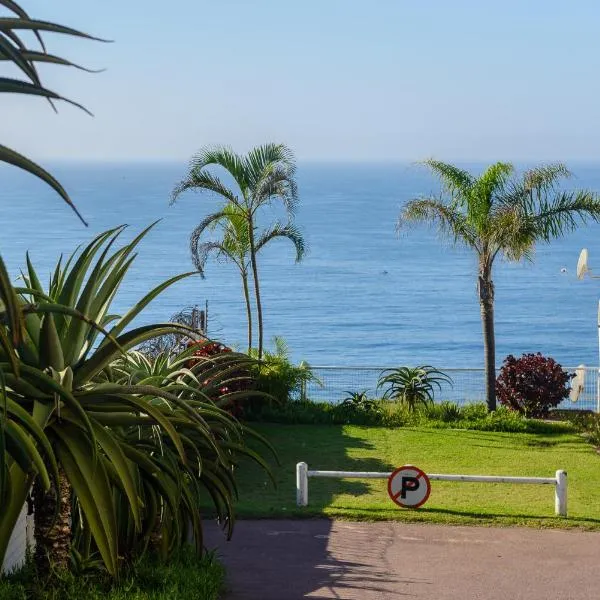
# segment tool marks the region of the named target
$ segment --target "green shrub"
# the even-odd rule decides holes
[[[444,401],[439,404],[432,404],[426,407],[424,411],[429,420],[439,420],[446,423],[458,422],[461,418],[461,408],[455,403],[447,401]]]
[[[372,409],[355,408],[352,403],[333,405],[329,403],[305,401],[294,401],[281,405],[264,406],[259,410],[246,414],[247,420],[287,424],[304,424],[308,425],[321,424],[342,425],[346,424],[395,428],[411,426],[489,431],[541,433],[550,434],[574,431],[573,425],[525,418],[514,411],[502,407],[489,414],[485,405],[471,405],[460,408],[455,404],[448,402],[412,410],[406,404],[382,400],[367,400],[374,405]],[[357,401],[359,407],[361,402]]]
[[[589,442],[595,446],[600,446],[600,414],[586,411],[563,411],[564,416],[578,431],[583,433]]]
[[[474,420],[483,419],[487,417],[489,411],[485,403],[474,403],[465,405],[461,409],[461,418],[467,420]]]
[[[120,580],[117,584],[105,574],[97,573],[85,576],[62,575],[51,583],[45,580],[36,578],[32,563],[0,581],[0,600],[187,600],[191,598],[198,600],[218,600],[223,589],[225,572],[223,566],[210,554],[206,554],[200,559],[191,548],[177,552],[170,561],[166,563],[154,557],[148,557],[134,566],[122,572]]]
[[[303,399],[305,389],[309,382],[321,383],[313,373],[309,364],[303,361],[296,366],[291,362],[287,345],[281,337],[273,337],[275,349],[273,352],[265,350],[261,360],[256,367],[258,389],[274,398],[280,402],[286,402],[293,399]],[[253,349],[249,352],[251,357],[257,359],[257,351]]]

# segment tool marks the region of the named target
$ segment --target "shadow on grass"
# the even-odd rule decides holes
[[[548,515],[517,513],[486,512],[485,510],[471,511],[452,509],[422,507],[417,510],[403,511],[399,516],[398,520],[409,522],[421,522],[434,525],[467,525],[479,524],[483,525],[498,524],[519,525],[519,521],[525,522],[529,524],[536,523],[562,528],[571,525],[575,527],[590,525],[600,525],[600,519],[584,517],[572,517],[564,518]],[[362,507],[358,509],[351,509],[351,514],[355,516],[357,512],[368,520],[396,520],[391,509]],[[448,520],[428,518],[428,515],[448,515]],[[339,508],[335,511],[337,516],[344,516],[344,509]],[[456,516],[456,520],[451,519]]]

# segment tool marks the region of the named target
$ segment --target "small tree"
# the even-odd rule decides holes
[[[520,358],[515,358],[512,354],[506,357],[499,375],[496,381],[496,393],[500,403],[528,417],[541,418],[547,416],[550,409],[557,406],[568,397],[570,388],[569,383],[573,376],[563,369],[554,359],[545,357],[540,353],[526,353]]]

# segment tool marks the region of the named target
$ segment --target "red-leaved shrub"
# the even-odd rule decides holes
[[[573,375],[564,370],[554,359],[545,357],[540,353],[526,353],[520,358],[515,358],[512,354],[506,357],[496,381],[496,394],[500,403],[528,417],[539,418],[547,416],[550,409],[557,406],[568,397],[570,388],[569,383]]]
[[[217,402],[221,401],[220,406],[229,412],[234,416],[239,417],[243,416],[243,407],[239,400],[230,401],[223,403],[229,393],[230,394],[241,391],[248,391],[254,387],[254,382],[249,369],[247,365],[242,364],[234,371],[229,374],[227,383],[217,388],[219,394],[214,398]],[[217,341],[201,340],[192,340],[187,343],[187,348],[196,348],[185,364],[186,368],[191,369],[199,363],[205,361],[210,362],[210,359],[219,355],[233,353],[231,348]],[[203,385],[207,386],[212,382],[211,378],[202,381]],[[246,398],[245,403],[251,402],[251,399]]]

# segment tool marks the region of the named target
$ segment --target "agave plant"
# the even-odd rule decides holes
[[[433,403],[435,390],[441,390],[442,384],[452,384],[452,379],[445,373],[428,365],[414,367],[401,367],[382,371],[378,381],[377,390],[384,389],[383,398],[405,403],[410,410],[414,411],[420,405],[428,405]]]
[[[194,358],[198,346],[192,346],[175,357],[167,352],[152,358],[133,350],[115,361],[102,375],[123,386],[150,387],[155,386],[167,390],[194,411],[211,431],[212,437],[208,444],[203,431],[179,409],[171,405],[172,399],[147,394],[143,399],[154,407],[175,412],[173,424],[185,446],[187,457],[183,459],[170,435],[160,428],[150,427],[141,418],[131,419],[129,426],[120,428],[119,438],[126,451],[138,459],[145,455],[147,461],[141,466],[148,469],[153,461],[170,484],[156,487],[151,479],[143,489],[142,531],[136,531],[131,514],[128,510],[120,510],[119,535],[125,538],[122,546],[141,553],[151,541],[166,555],[191,535],[198,548],[202,550],[202,530],[198,512],[200,508],[208,509],[205,495],[210,499],[219,521],[226,527],[228,536],[232,534],[234,521],[233,502],[237,495],[234,474],[239,457],[248,456],[270,472],[268,465],[260,455],[248,447],[245,441],[249,436],[258,439],[273,450],[266,440],[235,420],[223,407],[263,393],[255,391],[249,367],[252,362],[245,354],[229,353],[212,357]],[[120,493],[122,503],[127,499]]]
[[[10,535],[32,485],[36,480],[36,527],[37,557],[43,570],[48,568],[48,554],[57,568],[65,568],[69,559],[71,514],[70,487],[75,495],[84,520],[109,572],[117,573],[117,553],[116,514],[112,499],[115,486],[123,490],[137,527],[141,528],[139,485],[134,465],[104,421],[122,417],[125,422],[133,416],[167,432],[183,458],[185,454],[184,445],[172,422],[176,406],[211,439],[212,435],[202,418],[174,395],[158,388],[99,382],[99,374],[126,350],[153,336],[182,330],[182,326],[154,324],[126,330],[133,320],[162,291],[188,274],[176,276],[153,289],[122,317],[109,314],[110,305],[134,259],[133,252],[148,229],[115,252],[109,253],[124,228],[120,227],[99,235],[79,253],[74,253],[64,265],[59,261],[46,291],[28,257],[24,287],[14,289],[24,320],[20,340],[8,324],[4,337],[11,339],[18,356],[17,370],[11,363],[11,355],[3,345],[0,355],[0,368],[4,373],[0,436],[0,504],[4,507],[0,517],[0,561],[4,556]],[[148,394],[169,399],[172,408],[168,412],[143,401]]]
[[[37,64],[42,63],[73,67],[84,70],[88,70],[62,57],[48,53],[42,35],[46,33],[57,33],[75,37],[100,40],[83,32],[54,23],[32,19],[26,11],[14,0],[0,0],[0,8],[6,12],[0,16],[0,60],[18,71],[19,77],[0,76],[0,93],[19,94],[46,98],[54,109],[53,101],[60,100],[76,106],[87,112],[84,107],[45,87],[37,70]],[[12,286],[4,262],[0,256],[0,311],[3,317],[3,322],[10,325],[10,329],[0,326],[0,345],[13,373],[18,374],[18,361],[14,346],[22,337],[23,316],[20,311],[20,304]],[[0,162],[12,165],[38,177],[56,191],[75,212],[85,225],[85,222],[61,184],[47,171],[30,159],[12,149],[0,144]],[[40,46],[36,49],[30,48],[23,36],[23,32],[32,32]]]

